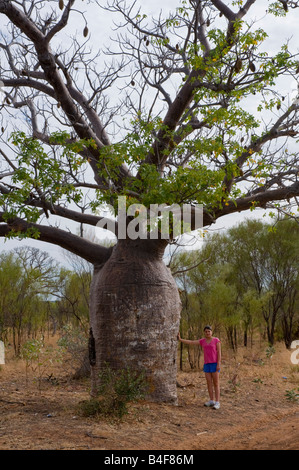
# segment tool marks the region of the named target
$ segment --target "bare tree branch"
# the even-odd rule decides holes
[[[65,249],[83,258],[93,264],[103,264],[109,257],[112,249],[110,249],[84,239],[78,236],[57,228],[43,225],[28,223],[20,218],[16,218],[4,224],[0,223],[0,236],[4,237],[8,236],[11,231],[18,232],[24,232],[31,228],[33,228],[37,230],[39,234],[39,240],[60,246]],[[3,222],[3,213],[0,212],[0,222]]]
[[[2,34],[0,48],[4,59],[1,63],[1,79],[5,87],[5,100],[1,106],[3,127],[11,128],[15,116],[22,116],[22,123],[33,137],[43,143],[45,151],[60,165],[60,181],[55,181],[61,190],[60,196],[54,197],[53,185],[41,186],[38,157],[32,157],[24,182],[32,185],[23,196],[22,204],[63,218],[93,225],[104,219],[86,212],[96,205],[99,191],[114,204],[118,194],[124,194],[140,201],[153,189],[151,185],[159,187],[159,179],[147,186],[145,175],[149,166],[162,181],[170,181],[177,173],[185,175],[194,170],[221,175],[218,185],[219,194],[214,205],[207,203],[204,208],[204,223],[209,224],[227,213],[250,208],[254,205],[264,207],[276,198],[297,197],[297,171],[299,160],[297,154],[286,159],[290,166],[287,171],[281,164],[284,143],[298,136],[299,126],[297,101],[287,106],[279,102],[282,94],[266,83],[267,74],[270,80],[283,75],[295,77],[297,56],[284,49],[285,59],[262,52],[256,44],[263,36],[249,24],[242,29],[242,21],[256,2],[247,0],[240,9],[237,1],[234,8],[219,0],[192,0],[165,18],[145,18],[136,1],[129,4],[121,0],[111,0],[104,9],[122,16],[122,23],[118,24],[116,41],[106,51],[104,64],[99,50],[95,54],[88,46],[88,35],[85,30],[83,41],[75,37],[65,44],[54,45],[64,34],[73,15],[78,15],[86,26],[85,12],[74,8],[74,0],[69,0],[59,14],[56,2],[44,9],[45,3],[0,0],[0,12],[9,19],[8,34]],[[243,111],[237,101],[256,93],[268,93],[272,93],[272,120],[255,131],[256,121],[247,113],[249,125],[245,128],[233,122],[233,112],[241,116]],[[14,183],[11,178],[20,171],[19,164],[22,152],[7,142],[0,151],[4,164],[0,172],[3,209],[8,211],[5,197],[22,193],[22,182]],[[51,139],[51,130],[69,129],[69,136],[64,143],[67,147],[84,140],[93,141],[94,145],[79,149],[77,153],[89,164],[84,168],[73,166],[72,158],[63,156],[59,145]],[[212,195],[215,186],[199,179],[198,187],[189,180],[189,187],[176,189],[179,201],[198,201],[204,188]],[[69,188],[91,191],[75,201],[78,211],[69,209],[70,200],[62,193]],[[268,174],[264,181],[257,176],[262,159],[266,160]],[[281,2],[291,8],[297,8],[297,2]],[[109,97],[107,92],[113,84],[115,90]],[[91,176],[86,169],[89,165],[93,171]],[[273,108],[280,105],[275,117]],[[146,138],[142,133],[147,123]],[[223,31],[218,30],[218,21]],[[4,145],[4,130],[1,139]]]
[[[30,21],[22,11],[13,6],[12,2],[3,1],[0,2],[0,12],[5,13],[8,18],[34,43],[39,63],[43,70],[46,78],[55,91],[55,97],[66,114],[72,126],[80,138],[85,139],[93,139],[96,144],[96,148],[90,148],[89,152],[94,157],[90,159],[90,164],[93,170],[96,181],[102,184],[104,183],[99,176],[97,164],[99,157],[99,152],[105,145],[83,118],[78,108],[75,104],[68,89],[66,84],[62,80],[55,62],[55,58],[52,53],[49,46],[48,40],[35,25],[32,21]],[[129,177],[129,173],[125,165],[121,165],[120,170],[123,176]],[[107,181],[107,188],[110,186]]]

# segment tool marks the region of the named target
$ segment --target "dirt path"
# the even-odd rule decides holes
[[[231,364],[231,361],[224,361],[221,374],[222,397],[220,410],[205,408],[203,404],[207,397],[205,380],[202,372],[179,372],[178,377],[178,388],[179,402],[178,406],[143,402],[131,406],[129,413],[121,422],[91,418],[84,418],[78,414],[78,402],[89,398],[88,389],[90,383],[70,380],[57,371],[54,381],[43,380],[41,393],[31,377],[26,385],[24,371],[20,364],[13,362],[2,367],[0,371],[0,449],[36,450],[40,449],[87,450],[212,450],[216,449],[245,450],[261,449],[266,450],[299,450],[299,403],[287,400],[285,391],[297,389],[299,385],[299,367],[290,364],[288,351],[281,350],[272,361],[261,365],[261,361],[244,358],[242,363]]]

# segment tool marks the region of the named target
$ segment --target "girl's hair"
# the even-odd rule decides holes
[[[206,325],[204,328],[204,331],[207,330],[207,329],[212,331],[212,329],[210,325]]]

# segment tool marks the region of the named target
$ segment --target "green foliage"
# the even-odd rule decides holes
[[[101,408],[99,400],[96,398],[90,398],[92,399],[81,401],[78,407],[78,409],[79,413],[84,417],[92,417],[96,416],[100,414]]]
[[[261,384],[265,383],[259,378],[255,378],[257,379],[253,379],[253,383]]]
[[[44,345],[44,343],[42,339],[39,340],[35,339],[31,339],[33,340],[29,340],[23,345],[21,354],[24,359],[26,360],[26,365],[27,363],[28,367],[32,364],[39,361],[41,350]]]
[[[87,161],[80,155],[84,149],[94,147],[95,143],[91,140],[80,140],[72,141],[70,135],[64,131],[51,133],[50,140],[50,147],[48,151],[39,140],[28,136],[22,131],[12,132],[10,139],[16,150],[16,167],[12,179],[14,190],[0,195],[0,203],[6,207],[3,221],[8,221],[16,217],[21,217],[30,223],[36,223],[40,217],[40,209],[29,203],[35,199],[40,199],[45,203],[49,203],[51,208],[56,204],[73,202],[80,203],[82,196],[82,190],[74,186],[74,178],[86,170]],[[31,227],[25,232],[11,231],[8,237],[29,237],[38,238],[39,234],[37,228]]]
[[[235,348],[240,341],[241,335],[245,345],[252,340],[254,334],[265,331],[269,342],[266,355],[269,359],[275,351],[273,345],[274,341],[283,339],[287,347],[295,336],[299,325],[298,307],[299,303],[298,291],[299,281],[299,232],[297,223],[288,219],[277,222],[274,231],[272,224],[264,224],[260,221],[248,220],[232,228],[222,235],[216,234],[207,238],[201,251],[179,256],[181,269],[194,265],[197,267],[177,276],[178,286],[184,289],[183,299],[187,310],[182,316],[182,331],[193,331],[192,339],[196,337],[198,325],[209,323],[222,326],[226,333],[231,346]],[[198,259],[207,260],[203,263],[196,266]],[[194,297],[197,303],[193,305]]]
[[[90,205],[94,211],[103,202],[116,206],[118,195],[128,195],[128,204],[139,202],[148,208],[150,204],[198,203],[216,207],[226,202],[223,198],[227,196],[222,183],[226,174],[229,179],[240,175],[240,170],[235,162],[240,155],[248,152],[247,161],[254,166],[252,173],[258,182],[267,176],[273,167],[265,162],[256,150],[248,149],[239,137],[243,134],[256,133],[254,141],[259,139],[260,120],[245,109],[243,102],[246,98],[267,88],[267,93],[262,93],[258,111],[271,110],[281,103],[281,97],[269,89],[275,85],[276,78],[284,71],[296,68],[298,64],[284,44],[276,55],[270,57],[267,51],[260,50],[268,34],[262,29],[255,29],[244,21],[235,22],[235,44],[229,44],[226,33],[217,27],[208,29],[208,38],[213,46],[212,53],[206,58],[191,41],[185,54],[188,59],[185,65],[194,70],[204,70],[206,82],[209,86],[200,83],[194,87],[194,102],[198,105],[191,114],[186,112],[179,132],[167,128],[159,114],[149,117],[139,111],[130,123],[130,129],[123,140],[98,150],[98,171],[104,181],[118,181],[120,166],[125,162],[134,174],[139,170],[139,177],[122,182],[121,188],[112,184],[109,190],[99,192]],[[83,153],[85,149],[96,148],[94,140],[73,139],[66,131],[51,133],[49,151],[36,139],[29,137],[23,132],[14,132],[10,138],[17,150],[17,168],[13,177],[16,187],[13,191],[1,196],[2,201],[7,207],[5,221],[19,215],[30,222],[37,222],[39,215],[38,207],[25,205],[35,193],[51,204],[73,201],[79,203],[82,198],[82,191],[75,186],[69,170],[75,177],[86,171],[88,161]],[[147,157],[154,153],[154,140],[158,134],[169,140],[169,144],[160,157],[169,157],[174,161],[182,159],[187,154],[193,154],[187,167],[177,166],[176,171],[162,173],[154,164],[144,164]],[[192,6],[184,3],[177,10],[179,16],[173,16],[166,21],[165,26],[174,32],[181,26],[180,16],[187,18],[194,13]],[[212,130],[209,134],[189,137],[192,132],[191,119],[196,119]],[[278,15],[285,12],[281,2],[273,2],[269,7],[269,12]],[[237,184],[233,184],[229,198],[234,199],[243,194]],[[242,68],[231,75],[237,57],[242,59]],[[169,41],[157,39],[152,42],[160,47],[168,47]],[[239,78],[242,73],[242,79],[230,89],[225,81]],[[38,231],[31,227],[25,235],[38,237]],[[10,236],[21,236],[20,232],[12,232]],[[253,67],[252,56],[256,61]]]
[[[28,381],[28,372],[30,368],[36,375],[35,380],[37,381],[39,390],[41,389],[41,384],[45,373],[49,373],[50,370],[53,365],[62,362],[63,356],[62,350],[58,348],[54,350],[54,348],[49,346],[45,346],[43,337],[40,339],[31,339],[26,341],[22,347],[21,352],[21,357],[25,360],[26,364],[26,381]]]
[[[103,203],[112,204],[117,210],[117,198],[121,195],[128,196],[128,204],[139,203],[147,207],[151,204],[202,204],[215,210],[243,195],[244,186],[239,183],[247,164],[253,187],[261,186],[268,176],[283,170],[285,161],[267,162],[257,145],[269,130],[261,129],[264,118],[260,113],[279,110],[285,97],[276,90],[277,78],[283,75],[294,76],[299,61],[289,50],[288,43],[282,44],[279,51],[271,52],[266,47],[267,32],[253,22],[237,19],[228,29],[218,17],[217,8],[207,2],[202,12],[207,21],[205,34],[211,48],[207,50],[194,22],[199,19],[193,2],[183,0],[173,13],[163,21],[159,19],[155,25],[162,30],[149,29],[147,15],[125,11],[125,5],[119,6],[121,12],[134,15],[127,24],[135,25],[139,32],[148,30],[145,43],[150,48],[149,61],[143,57],[142,40],[135,48],[137,63],[133,73],[143,84],[145,79],[161,92],[161,101],[167,96],[172,99],[172,90],[176,83],[175,97],[187,81],[192,87],[192,97],[178,113],[178,118],[163,120],[163,102],[155,99],[148,110],[142,100],[147,87],[141,88],[139,107],[131,106],[128,121],[124,118],[122,140],[100,148],[93,139],[80,139],[64,131],[51,133],[47,146],[23,132],[13,132],[10,139],[16,150],[16,169],[11,179],[14,187],[0,196],[0,203],[5,208],[3,220],[7,222],[19,216],[34,225],[39,219],[44,202],[52,210],[56,204],[83,204],[83,192],[76,183],[87,170],[90,159],[86,150],[93,150],[93,161],[98,161],[98,176],[107,186],[96,191],[88,208],[94,211]],[[267,15],[286,16],[287,2],[269,2]],[[25,231],[10,231],[9,237],[39,237],[38,229],[32,225]],[[134,176],[123,179],[119,169],[124,163]],[[257,112],[246,106],[252,95],[257,103]],[[151,164],[150,160],[153,155],[156,161],[168,160],[167,165]],[[238,9],[246,4],[238,0],[230,3]],[[86,61],[86,71],[94,63]],[[86,126],[93,135],[90,121]],[[94,101],[85,100],[91,106]],[[241,155],[243,162],[239,165]]]
[[[70,324],[68,324],[63,326],[60,337],[58,341],[58,346],[63,348],[67,350],[74,358],[82,354],[82,351],[86,352],[88,339],[86,334],[81,328],[75,327]]]
[[[88,337],[85,329],[82,328],[82,325],[76,326],[72,323],[68,323],[62,327],[57,345],[70,356],[72,368],[76,371],[79,369],[84,370],[86,366],[86,354],[88,347]]]
[[[288,7],[284,5],[283,4],[281,1],[277,1],[271,3],[268,8],[269,13],[273,14],[274,16],[278,16],[282,17],[286,16],[287,10],[288,12]],[[285,3],[286,5],[286,2]]]
[[[57,288],[57,266],[47,253],[28,247],[22,247],[7,253],[3,252],[0,256],[0,325],[4,329],[11,329],[13,336],[13,341],[15,354],[19,356],[23,334],[26,329],[34,333],[41,325],[45,320],[47,314],[46,309],[46,302],[53,289]]]
[[[118,371],[113,371],[107,363],[100,374],[99,398],[80,402],[80,411],[85,416],[93,416],[97,415],[112,416],[121,419],[124,415],[128,413],[128,404],[133,401],[137,401],[143,398],[147,388],[147,384],[144,373],[138,374],[128,368]]]
[[[117,209],[117,198],[119,194],[128,195],[128,204],[140,203],[147,207],[151,204],[178,204],[194,202],[201,203],[208,203],[218,197],[214,188],[218,187],[225,173],[212,170],[200,162],[200,157],[192,161],[189,168],[179,167],[175,172],[168,175],[161,175],[155,165],[143,163],[140,169],[139,178],[134,180],[129,180],[125,183],[122,191],[116,194],[105,191],[99,195],[99,203],[106,202],[111,204],[111,198],[115,200],[115,209]],[[101,150],[99,167],[99,171],[104,178],[117,177],[118,168],[121,163],[126,162],[132,170],[136,170],[138,166],[153,150],[153,136],[161,131],[165,132],[165,136],[169,134],[173,139],[174,135],[165,126],[160,117],[152,121],[148,122],[139,115],[132,123],[134,130],[120,143],[114,144]],[[181,145],[174,144],[176,155],[182,155],[188,149],[198,154],[203,151],[203,147],[197,141],[197,147],[191,141]]]
[[[296,389],[286,390],[285,396],[288,401],[293,402],[298,402],[299,400],[299,388]]]
[[[76,272],[64,269],[46,253],[32,247],[23,247],[0,254],[0,337],[5,339],[10,331],[12,335],[15,354],[18,356],[25,337],[36,336],[39,332],[51,327],[53,322],[54,328],[68,325],[63,328],[61,341],[76,360],[80,362],[86,350],[89,313],[89,290],[91,277],[90,272],[85,271],[77,266]]]
[[[271,359],[273,355],[275,352],[275,348],[271,345],[267,347],[266,352],[266,357],[269,359]]]

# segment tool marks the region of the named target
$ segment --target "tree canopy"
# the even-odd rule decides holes
[[[0,78],[2,83],[0,196],[0,236],[29,236],[60,245],[92,262],[107,258],[109,250],[56,227],[52,215],[95,226],[101,218],[97,212],[104,202],[117,209],[118,196],[126,196],[127,204],[138,203],[147,207],[151,204],[203,204],[205,226],[224,215],[257,207],[277,207],[280,201],[294,202],[299,193],[297,152],[291,144],[298,136],[298,100],[289,91],[297,86],[298,54],[289,38],[281,37],[277,51],[266,50],[267,34],[254,18],[263,10],[264,22],[276,17],[282,22],[297,14],[298,2],[241,0],[225,2],[218,0],[180,0],[168,16],[148,17],[136,1],[131,5],[122,0],[112,0],[103,7],[102,2],[50,1],[12,1],[0,0],[1,21],[8,25],[1,32],[0,44],[1,56]],[[103,44],[96,50],[95,31],[89,31],[85,10],[91,7],[95,15],[115,18],[117,25],[113,40],[106,49]],[[75,21],[78,29],[73,33],[70,27]]]

